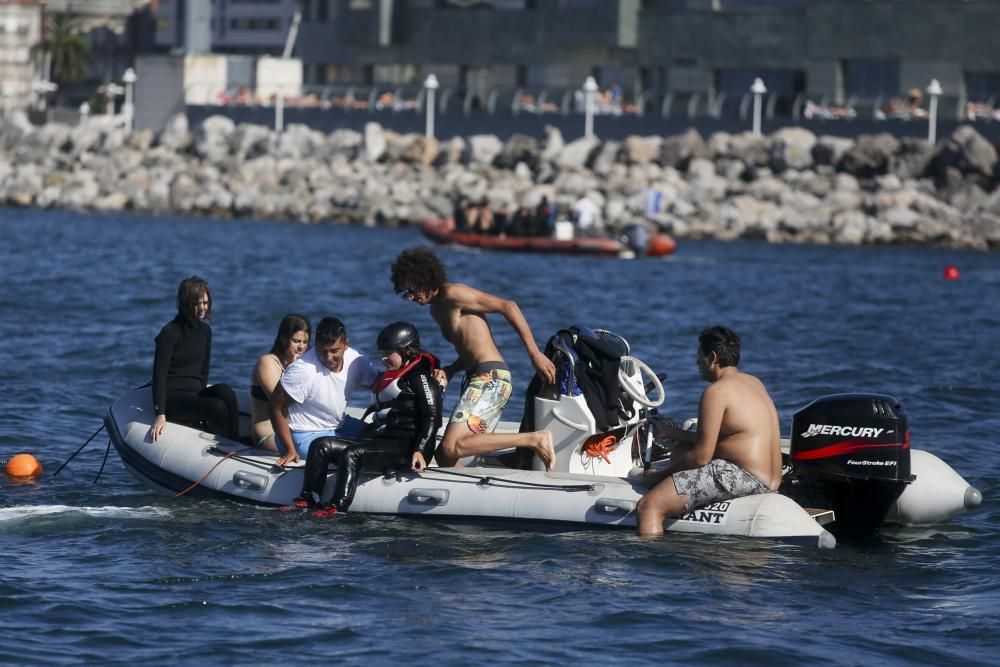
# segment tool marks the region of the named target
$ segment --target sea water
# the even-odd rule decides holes
[[[898,398],[909,412],[913,445],[941,456],[984,493],[983,506],[942,526],[888,530],[879,537],[825,551],[745,538],[680,535],[641,540],[629,531],[530,531],[467,527],[389,517],[349,516],[320,519],[231,503],[155,496],[128,475],[113,450],[97,482],[108,442],[102,434],[56,477],[52,474],[96,429],[117,396],[150,380],[154,336],[175,311],[175,287],[186,275],[203,275],[212,289],[214,332],[211,379],[245,390],[256,358],[268,350],[284,313],[343,318],[354,346],[373,355],[375,334],[387,322],[406,318],[419,327],[426,348],[450,363],[453,354],[422,308],[393,295],[388,268],[398,251],[422,242],[418,230],[85,214],[0,209],[0,458],[30,451],[47,469],[35,485],[0,481],[0,662],[12,664],[288,664],[301,662],[443,664],[498,663],[561,664],[970,664],[995,662],[1000,632],[996,490],[1000,409],[1000,262],[996,255],[902,247],[853,248],[681,241],[677,253],[664,260],[621,260],[440,251],[451,278],[518,301],[540,345],[558,329],[574,324],[611,329],[629,339],[634,354],[668,376],[664,414],[693,416],[702,387],[695,364],[696,335],[707,326],[725,323],[743,336],[742,369],[761,377],[774,398],[786,433],[794,411],[820,395],[849,391],[878,391]],[[493,332],[512,369],[516,391],[504,419],[519,420],[531,366],[517,335],[500,317],[490,316]],[[949,264],[960,269],[959,281],[942,278]]]

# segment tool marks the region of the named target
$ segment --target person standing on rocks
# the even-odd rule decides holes
[[[493,433],[512,392],[511,374],[494,341],[486,316],[491,313],[501,314],[523,341],[536,370],[547,383],[555,383],[555,366],[539,349],[526,321],[516,302],[483,292],[465,284],[447,282],[445,269],[434,252],[424,247],[415,247],[402,252],[391,266],[391,277],[396,293],[404,300],[428,306],[445,339],[454,345],[458,357],[453,363],[435,371],[435,378],[446,384],[459,370],[465,373],[461,396],[453,411],[436,458],[440,466],[456,466],[462,457],[487,453],[509,447],[532,448],[550,471],[555,459],[552,434],[546,430],[522,433]]]

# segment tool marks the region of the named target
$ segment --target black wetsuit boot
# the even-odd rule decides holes
[[[409,470],[411,462],[408,458],[410,447],[408,441],[398,440],[378,439],[359,442],[339,451],[337,483],[332,499],[334,506],[341,511],[346,511],[352,502],[357,488],[359,472],[383,472],[388,469]]]
[[[308,507],[312,507],[319,503],[328,473],[329,465],[336,462],[341,451],[352,445],[358,441],[329,437],[318,438],[311,443],[307,457],[303,479],[303,488],[297,500],[305,501]]]

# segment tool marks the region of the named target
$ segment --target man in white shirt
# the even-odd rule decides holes
[[[599,206],[585,194],[578,199],[574,205],[574,214],[577,231],[577,235],[583,237],[591,237],[597,234],[598,219],[600,215],[601,211]]]
[[[346,329],[341,321],[332,317],[326,317],[316,326],[316,346],[304,354],[285,370],[271,397],[270,416],[278,440],[284,452],[276,461],[276,465],[283,466],[305,457],[313,440],[327,436],[353,437],[357,435],[362,425],[361,421],[345,414],[348,400],[357,387],[371,388],[379,372],[366,357],[349,345]]]

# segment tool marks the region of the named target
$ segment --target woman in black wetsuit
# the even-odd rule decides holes
[[[433,456],[441,423],[442,389],[433,377],[433,370],[439,367],[437,358],[420,350],[419,335],[414,325],[404,322],[396,322],[385,327],[378,335],[377,345],[387,369],[374,385],[375,401],[369,410],[373,418],[356,440],[321,438],[314,441],[309,451],[305,469],[303,490],[295,504],[315,509],[320,516],[347,510],[353,500],[360,471],[381,472],[408,468],[416,472],[422,471]],[[336,461],[338,470],[331,505],[321,505],[320,500],[329,465]]]
[[[177,292],[177,315],[162,328],[156,339],[152,388],[155,419],[151,428],[151,438],[155,442],[164,430],[167,421],[199,427],[203,421],[208,432],[234,440],[239,438],[238,426],[239,412],[236,396],[228,385],[222,384],[207,386],[210,363],[212,331],[209,321],[211,313],[211,296],[206,282],[198,276],[192,276],[182,281]]]

